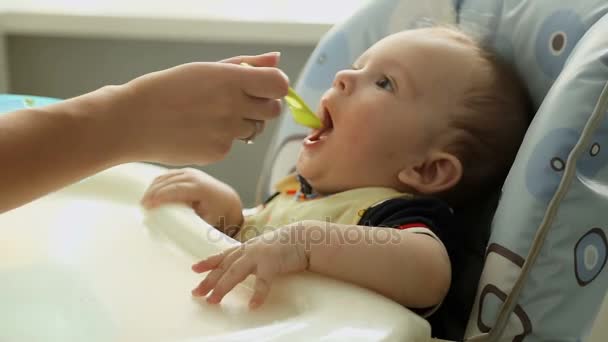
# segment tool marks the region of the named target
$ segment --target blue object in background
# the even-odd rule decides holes
[[[22,95],[4,94],[0,94],[0,114],[13,111],[24,108],[42,106],[61,101],[60,99],[32,96]]]

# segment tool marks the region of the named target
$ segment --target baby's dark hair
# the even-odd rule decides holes
[[[465,91],[460,103],[455,106],[449,116],[446,151],[457,157],[463,165],[462,178],[455,187],[439,195],[449,202],[452,206],[457,206],[475,199],[502,184],[514,160],[533,113],[532,104],[525,87],[515,70],[507,63],[491,52],[470,36],[455,28],[445,27],[436,27],[435,29],[474,50],[475,55],[478,60],[472,76],[472,80]]]

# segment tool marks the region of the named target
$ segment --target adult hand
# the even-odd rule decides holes
[[[276,67],[279,54],[264,55],[235,57],[218,63],[192,63],[145,75],[123,85],[104,87],[90,93],[47,106],[23,109],[0,116],[0,129],[11,133],[0,134],[0,156],[5,164],[12,167],[0,170],[0,212],[13,208],[54,190],[114,165],[136,161],[151,161],[172,164],[207,164],[223,158],[229,150],[234,139],[250,137],[263,127],[252,120],[266,120],[276,117],[280,111],[280,98],[287,94],[288,78]],[[260,67],[254,68],[240,66],[241,61]]]
[[[230,149],[234,139],[243,139],[259,133],[263,125],[256,124],[254,120],[267,120],[277,117],[281,109],[280,99],[287,94],[288,77],[276,67],[279,57],[275,52],[263,55],[234,57],[217,63],[190,63],[142,76],[114,89],[106,89],[111,96],[120,98],[109,102],[115,107],[108,112],[121,117],[114,120],[123,124],[122,133],[116,135],[116,139],[126,139],[125,144],[128,148],[124,156],[126,159],[155,161],[170,164],[205,164],[222,159]],[[258,66],[254,68],[240,66],[242,62]]]

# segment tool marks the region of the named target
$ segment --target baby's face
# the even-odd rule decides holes
[[[402,169],[423,163],[427,155],[434,149],[441,148],[441,137],[446,127],[449,110],[462,96],[472,69],[473,52],[468,46],[432,29],[419,29],[391,35],[372,46],[355,62],[351,70],[344,70],[337,73],[332,86],[323,96],[317,113],[324,123],[324,128],[313,132],[304,140],[297,164],[298,172],[308,180],[315,190],[324,193],[333,193],[366,186],[380,186],[404,189],[397,175]]]

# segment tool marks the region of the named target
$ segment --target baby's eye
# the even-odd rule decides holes
[[[394,87],[391,81],[388,77],[384,76],[380,79],[381,80],[376,81],[376,85],[380,88],[384,89],[391,92],[394,91]]]

